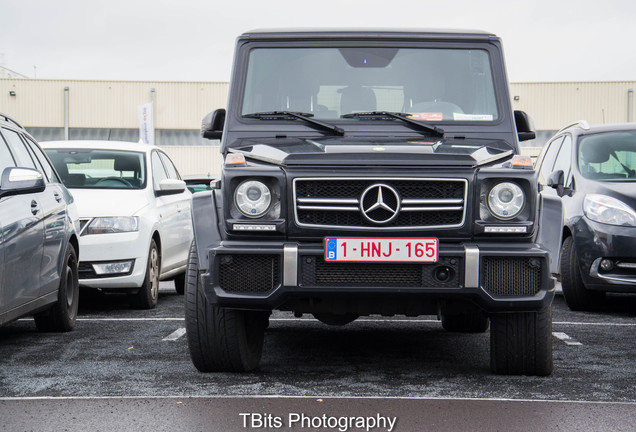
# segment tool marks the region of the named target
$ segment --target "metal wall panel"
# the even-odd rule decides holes
[[[147,82],[13,79],[0,79],[0,111],[13,117],[25,126],[34,127],[64,127],[64,88],[69,87],[69,128],[112,128],[117,129],[138,128],[137,107],[152,100],[152,88],[155,95],[155,129],[180,129],[199,130],[203,116],[214,109],[226,107],[228,88],[228,83],[208,82]],[[10,95],[11,91],[15,92],[15,96]]]
[[[533,119],[537,130],[558,130],[564,126],[579,120],[586,120],[591,124],[604,124],[636,121],[632,112],[632,118],[628,119],[628,95],[630,89],[636,89],[636,81],[626,81],[622,82],[569,82],[515,83],[510,85],[514,109],[526,111]]]

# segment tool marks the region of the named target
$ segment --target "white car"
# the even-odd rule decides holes
[[[183,294],[188,253],[193,236],[191,217],[191,194],[169,157],[158,147],[139,143],[103,141],[52,141],[40,143],[53,163],[63,182],[73,195],[78,206],[81,226],[80,243],[82,258],[79,267],[80,286],[100,289],[105,292],[129,292],[135,307],[148,309],[157,305],[159,280],[175,280],[176,291]]]

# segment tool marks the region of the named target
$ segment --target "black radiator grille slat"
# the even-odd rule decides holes
[[[278,287],[280,283],[279,255],[257,254],[259,255],[240,255],[224,255],[219,258],[219,280],[220,286],[224,291],[232,293],[267,293]]]
[[[348,178],[320,178],[316,179],[296,179],[294,183],[296,220],[300,226],[331,227],[354,227],[380,229],[441,227],[459,227],[464,223],[467,187],[467,181],[462,179],[401,179],[367,178],[362,179]],[[360,208],[360,199],[366,189],[377,184],[383,184],[395,189],[399,195],[401,202],[399,215],[386,224],[374,224],[362,215]]]
[[[539,291],[541,286],[542,272],[541,260],[537,258],[527,257],[483,257],[483,288],[494,295],[503,296],[535,296]]]

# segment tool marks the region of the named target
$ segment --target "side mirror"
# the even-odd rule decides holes
[[[23,194],[41,192],[45,190],[46,186],[43,175],[39,171],[30,168],[8,167],[2,173],[0,181],[0,197]]]
[[[514,117],[517,130],[518,136],[519,141],[524,141],[531,140],[536,138],[536,134],[534,129],[534,125],[533,121],[529,115],[523,111],[516,110],[514,113]]]
[[[169,195],[183,193],[186,189],[186,185],[185,181],[180,180],[176,179],[163,179],[159,184],[159,190],[156,191],[156,195],[160,196],[165,195]]]
[[[565,195],[571,196],[573,192],[571,188],[565,187],[565,182],[564,173],[561,169],[556,171],[552,172],[549,176],[547,180],[547,185],[552,188],[556,190],[559,197],[563,197]]]
[[[201,132],[203,137],[209,139],[221,139],[223,132],[226,114],[226,109],[221,108],[209,113],[204,117],[202,121]]]

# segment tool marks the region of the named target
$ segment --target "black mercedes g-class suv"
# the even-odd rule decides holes
[[[554,295],[556,264],[552,250],[558,251],[562,207],[557,199],[541,196],[530,158],[519,155],[518,141],[535,137],[527,114],[512,110],[500,39],[490,33],[467,31],[295,31],[254,31],[238,37],[227,110],[218,108],[203,119],[202,136],[221,140],[222,175],[211,191],[193,195],[194,242],[191,248],[186,289],[186,324],[190,353],[195,366],[202,371],[247,371],[256,368],[261,358],[265,330],[272,310],[292,311],[298,316],[306,313],[327,324],[344,325],[363,315],[437,315],[446,331],[484,332],[491,326],[491,370],[498,374],[549,375],[552,370],[551,303]]]

